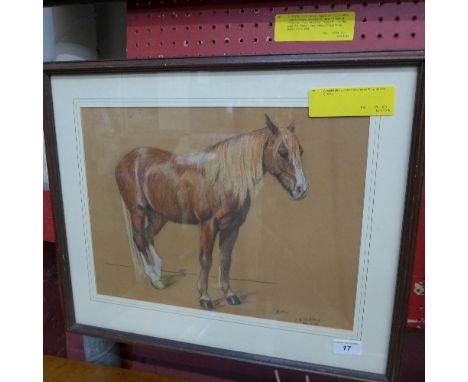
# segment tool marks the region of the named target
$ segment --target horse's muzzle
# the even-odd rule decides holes
[[[299,200],[303,199],[307,196],[308,192],[308,186],[297,186],[292,189],[288,189],[288,193],[291,199],[295,200]]]

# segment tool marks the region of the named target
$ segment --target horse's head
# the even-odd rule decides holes
[[[270,132],[264,151],[263,158],[263,162],[265,170],[277,178],[281,185],[287,190],[290,197],[296,200],[302,199],[307,195],[308,189],[308,183],[303,171],[301,159],[303,150],[294,132],[296,127],[292,124],[286,128],[282,128],[275,125],[266,114],[266,125]]]

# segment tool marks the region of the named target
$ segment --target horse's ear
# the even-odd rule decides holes
[[[278,133],[279,130],[277,126],[271,121],[270,117],[266,114],[265,115],[266,125],[269,130],[273,133],[275,134]]]
[[[294,134],[296,132],[296,128],[295,123],[293,120],[288,126],[287,129]]]

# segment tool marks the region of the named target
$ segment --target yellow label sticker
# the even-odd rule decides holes
[[[367,86],[365,87],[322,88],[311,89],[309,92],[309,117],[330,117],[353,116],[389,116],[394,114],[395,106],[395,86]]]
[[[288,14],[276,14],[275,19],[274,39],[278,42],[297,41],[295,42],[314,41],[352,41],[354,36],[355,16],[355,12],[335,12],[331,13],[310,13]]]

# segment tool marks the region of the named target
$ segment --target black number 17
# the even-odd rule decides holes
[[[344,351],[349,351],[350,350],[352,346],[350,345],[344,345],[343,348]]]

